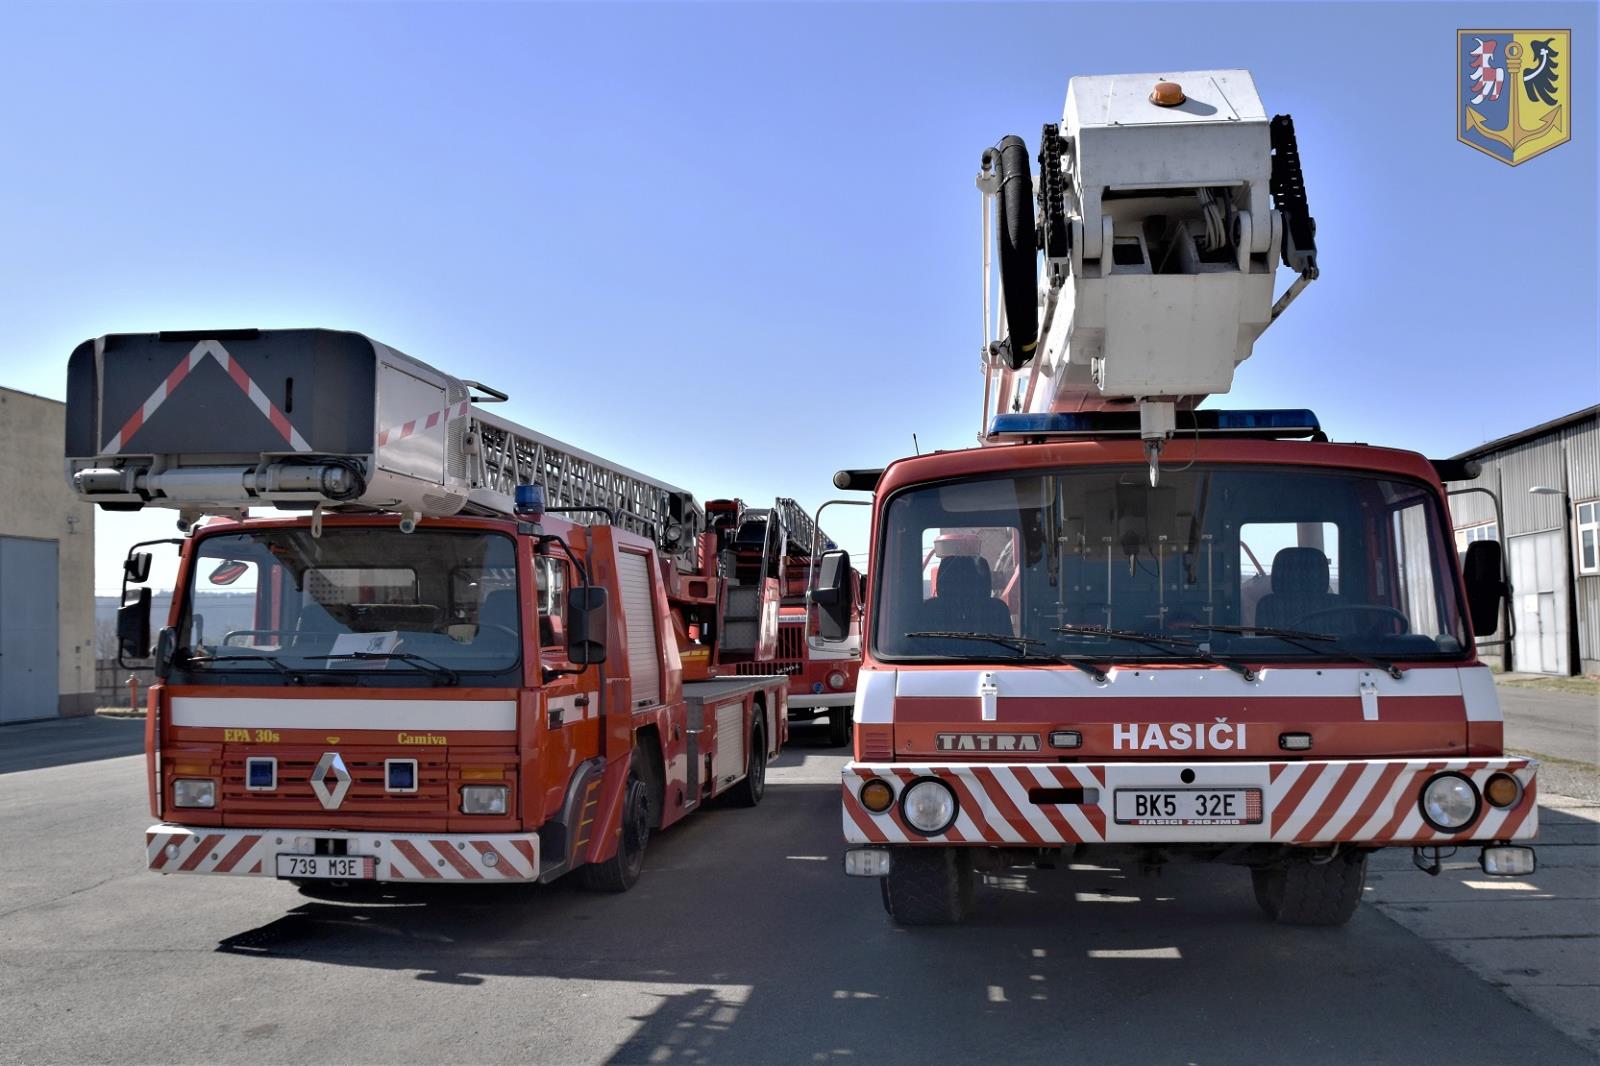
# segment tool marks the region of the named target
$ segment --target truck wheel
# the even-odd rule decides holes
[[[766,765],[766,752],[764,740],[764,729],[761,716],[764,712],[758,707],[752,726],[747,754],[746,775],[726,794],[734,805],[753,808],[759,804],[764,794]]]
[[[834,747],[846,746],[850,743],[852,730],[852,714],[850,708],[834,708],[829,711],[828,722],[829,730],[828,734],[830,745]]]
[[[1365,852],[1335,856],[1332,860],[1318,864],[1299,857],[1267,868],[1252,868],[1251,873],[1256,902],[1268,916],[1281,924],[1319,926],[1339,926],[1348,923],[1362,898],[1367,860]]]
[[[621,822],[621,831],[617,849],[610,859],[582,867],[581,876],[584,887],[597,891],[618,893],[626,891],[636,883],[642,872],[644,856],[650,833],[649,791],[636,769],[631,769],[625,789]]]
[[[897,848],[893,854],[889,874],[881,881],[883,902],[886,910],[897,924],[911,926],[955,924],[965,920],[971,913],[974,903],[974,872],[970,857],[964,849],[941,847]]]

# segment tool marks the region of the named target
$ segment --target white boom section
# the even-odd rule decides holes
[[[315,330],[279,330],[217,335],[117,335],[86,343],[76,354],[68,407],[82,431],[68,436],[68,478],[81,497],[119,510],[149,506],[177,509],[187,522],[202,514],[239,514],[252,507],[395,512],[410,529],[418,518],[459,514],[510,515],[517,484],[543,485],[547,509],[593,510],[573,517],[582,522],[608,521],[654,540],[665,550],[687,559],[706,520],[691,493],[480,409],[477,404],[506,399],[503,394],[449,375],[362,335]]]
[[[1047,126],[1040,185],[1043,257],[1038,276],[1037,351],[1023,367],[996,350],[1006,324],[987,320],[987,418],[1001,412],[1062,412],[1120,408],[1138,400],[1154,437],[1170,433],[1173,405],[1192,406],[1207,395],[1229,392],[1236,366],[1250,356],[1255,341],[1316,271],[1312,249],[1287,250],[1303,278],[1276,307],[1272,296],[1287,220],[1268,197],[1279,194],[1273,152],[1280,133],[1267,115],[1247,70],[1206,70],[1173,73],[1075,77],[1069,81],[1061,127]],[[987,222],[1003,176],[987,171],[979,176]],[[1162,104],[1151,99],[1158,83],[1176,83],[1178,102]],[[1052,213],[1061,220],[1054,243],[1046,239]],[[1296,154],[1292,172],[1303,205]],[[990,285],[986,238],[985,295]]]

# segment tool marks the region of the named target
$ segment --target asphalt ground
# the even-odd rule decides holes
[[[1594,1053],[1505,987],[1368,904],[1340,931],[1276,927],[1258,913],[1243,870],[1192,866],[1151,878],[1116,868],[1054,869],[985,885],[975,921],[955,929],[899,930],[886,920],[876,883],[842,876],[837,781],[843,754],[802,731],[772,771],[762,807],[708,811],[652,840],[643,881],[626,896],[593,895],[563,884],[543,888],[418,890],[327,903],[272,880],[156,876],[143,871],[144,785],[138,756],[76,762],[0,775],[0,1062],[821,1062],[825,1061],[1170,1063],[1455,1061],[1595,1062]],[[1404,884],[1410,901],[1456,890],[1451,879],[1386,869],[1377,884]],[[1490,911],[1443,921],[1452,929],[1486,937],[1502,923]],[[1582,940],[1595,943],[1593,903]]]

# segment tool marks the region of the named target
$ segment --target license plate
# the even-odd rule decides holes
[[[1150,826],[1223,826],[1256,824],[1262,822],[1262,790],[1257,788],[1180,788],[1166,789],[1117,789],[1114,796],[1115,820],[1118,824]]]
[[[277,855],[277,874],[278,878],[352,880],[361,879],[373,879],[375,875],[375,858],[371,856]]]

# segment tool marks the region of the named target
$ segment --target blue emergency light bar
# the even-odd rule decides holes
[[[517,515],[536,521],[541,520],[545,510],[545,498],[543,486],[536,484],[518,484],[514,490],[514,510]]]
[[[1273,438],[1310,437],[1320,435],[1321,427],[1315,414],[1307,409],[1260,409],[1256,410],[1213,410],[1181,411],[1177,413],[1176,435],[1181,436],[1186,433]],[[1138,410],[1055,413],[1002,413],[993,417],[987,434],[988,438],[1005,437],[1098,436],[1138,436],[1141,430]]]

